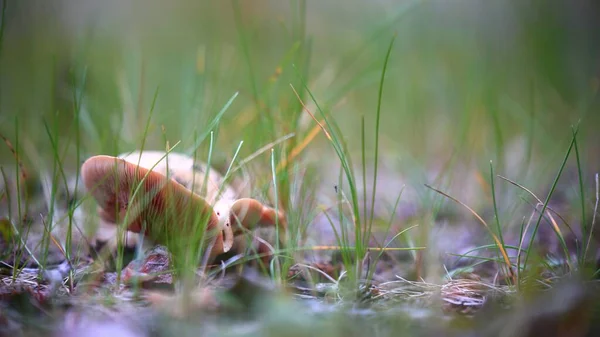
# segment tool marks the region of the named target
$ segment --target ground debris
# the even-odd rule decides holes
[[[172,274],[170,271],[170,257],[166,247],[159,245],[146,252],[142,258],[131,261],[124,269],[122,273],[122,280],[130,285],[139,282],[142,288],[147,289],[158,288],[169,289],[173,289],[173,279]]]
[[[426,307],[434,307],[438,304],[444,313],[455,313],[467,315],[472,315],[483,308],[486,304],[489,297],[495,297],[508,295],[513,292],[508,286],[495,286],[482,281],[470,278],[463,278],[453,279],[441,284],[411,281],[398,277],[398,280],[383,283],[378,285],[380,296],[389,300],[407,302],[422,305]]]

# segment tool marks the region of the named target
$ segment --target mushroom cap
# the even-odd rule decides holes
[[[256,199],[250,198],[241,198],[232,203],[229,210],[230,218],[230,222],[233,224],[238,223],[249,230],[255,227],[277,227],[285,233],[287,226],[286,219],[283,212],[277,211],[273,208],[266,206]],[[234,226],[234,233],[238,227]]]
[[[202,238],[207,239],[204,233],[198,239],[196,235],[198,226],[206,225],[206,233],[215,240],[212,252],[227,252],[233,243],[231,228],[219,228],[219,221],[210,204],[203,198],[175,180],[156,170],[151,169],[147,162],[143,165],[137,165],[138,154],[135,158],[135,163],[122,158],[102,155],[92,157],[85,161],[81,169],[82,179],[86,187],[98,203],[99,215],[105,221],[117,224],[123,224],[128,231],[143,233],[157,242],[168,245],[189,243],[185,238],[198,240]]]
[[[167,153],[163,151],[150,151],[146,150],[120,154],[118,157],[137,165],[160,173],[174,180],[203,198],[209,203],[213,204],[219,200],[223,199],[228,200],[236,200],[237,194],[225,181],[224,177],[219,173],[205,164],[185,154],[173,152]],[[203,184],[206,176],[206,185]]]

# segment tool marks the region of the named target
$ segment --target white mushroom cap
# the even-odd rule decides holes
[[[191,157],[185,154],[174,152],[167,153],[163,151],[137,151],[133,152],[120,154],[118,157],[144,168],[158,172],[176,181],[195,193],[204,198],[208,203],[213,204],[220,199],[227,199],[234,200],[237,196],[234,190],[226,184],[223,176],[213,169],[208,167],[205,163],[195,160]],[[205,178],[207,178],[206,186],[203,186]]]

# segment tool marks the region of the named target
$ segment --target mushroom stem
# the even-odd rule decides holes
[[[214,211],[218,219],[218,226],[221,231],[223,239],[223,253],[227,252],[233,247],[234,243],[234,235],[230,219],[231,210],[231,206],[234,202],[233,200],[225,199],[220,199],[214,206]]]

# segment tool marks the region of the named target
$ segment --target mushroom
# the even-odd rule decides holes
[[[217,256],[232,250],[236,251],[234,236],[241,235],[242,227],[250,230],[256,227],[272,227],[277,226],[285,233],[287,225],[283,213],[264,205],[260,201],[250,198],[236,199],[236,192],[226,185],[222,176],[204,164],[195,163],[193,159],[181,153],[168,153],[157,151],[145,151],[123,154],[117,157],[100,155],[87,159],[82,166],[82,180],[98,204],[98,214],[103,222],[115,225],[121,225],[129,231],[136,233],[142,233],[157,243],[163,244],[170,249],[181,248],[188,250],[201,247],[204,240],[213,240],[209,253],[209,262]],[[205,226],[205,234],[198,238],[191,235],[198,232],[198,226]],[[202,186],[206,176],[207,184]]]

